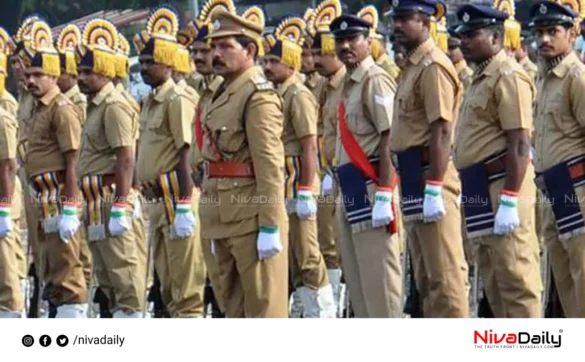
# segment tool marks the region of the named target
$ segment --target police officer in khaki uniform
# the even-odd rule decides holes
[[[28,126],[32,118],[35,100],[33,96],[26,88],[26,79],[25,70],[30,64],[32,57],[32,53],[25,47],[26,42],[30,42],[30,33],[32,25],[37,18],[36,16],[32,16],[25,19],[15,35],[14,40],[16,44],[16,48],[13,54],[10,58],[11,65],[17,79],[19,92],[18,95],[18,103],[19,105],[16,118],[19,125],[19,142],[17,148],[18,176],[23,186],[24,204],[25,215],[27,226],[27,249],[26,254],[27,260],[24,267],[26,272],[27,263],[30,266],[28,272],[33,277],[35,289],[30,299],[31,303],[28,313],[29,317],[37,317],[40,311],[39,306],[41,292],[39,273],[37,273],[37,267],[39,264],[39,255],[37,251],[38,232],[35,226],[38,222],[38,216],[32,199],[31,194],[28,190],[28,178],[26,174],[25,163],[25,157],[29,128]]]
[[[58,52],[52,48],[51,28],[44,22],[35,20],[31,32],[31,48],[33,56],[30,65],[26,70],[27,80],[27,88],[37,100],[33,117],[30,121],[28,133],[29,137],[26,155],[26,171],[30,184],[36,192],[36,205],[40,224],[29,226],[39,228],[38,250],[40,263],[38,269],[45,286],[45,293],[50,304],[57,308],[56,318],[85,318],[86,309],[87,289],[83,273],[83,265],[80,259],[81,247],[78,210],[80,206],[76,171],[78,152],[80,145],[81,123],[72,103],[61,93],[57,85],[57,81],[60,75],[60,62]]]
[[[84,124],[86,119],[87,99],[85,95],[81,92],[77,83],[77,78],[78,74],[75,57],[75,47],[81,43],[81,31],[76,25],[71,24],[64,27],[57,40],[56,47],[59,52],[61,65],[61,76],[58,81],[58,85],[62,93],[75,104],[75,109],[79,112],[82,125]]]
[[[537,318],[541,315],[539,257],[532,243],[535,238],[533,201],[535,192],[533,167],[530,162],[530,140],[529,133],[532,126],[532,105],[534,90],[531,80],[515,60],[507,56],[503,47],[504,32],[503,23],[509,17],[506,13],[488,6],[465,5],[458,9],[457,15],[462,24],[456,29],[462,41],[462,49],[467,60],[477,65],[472,85],[467,89],[457,125],[454,158],[462,183],[462,200],[467,238],[477,246],[479,271],[491,309],[497,318]]]
[[[457,119],[461,95],[461,87],[455,68],[447,56],[429,36],[430,17],[437,14],[438,9],[436,0],[394,1],[393,14],[396,41],[406,49],[405,64],[396,93],[390,145],[400,174],[402,212],[411,254],[416,285],[421,294],[424,317],[468,317],[468,303],[466,289],[467,270],[461,238],[461,216],[457,199],[460,193],[460,184],[457,172],[450,159],[453,129]]]
[[[311,49],[316,71],[324,78],[321,95],[319,101],[318,129],[322,128],[322,135],[318,140],[320,165],[323,172],[318,209],[318,229],[320,246],[328,271],[328,276],[333,289],[334,299],[338,309],[338,318],[342,315],[342,307],[340,303],[342,291],[341,278],[342,274],[338,249],[336,243],[337,237],[336,226],[337,222],[335,217],[337,189],[334,184],[333,171],[336,164],[335,157],[335,152],[337,132],[337,106],[341,99],[344,79],[346,72],[345,65],[340,61],[335,52],[335,41],[329,27],[332,20],[341,14],[341,4],[336,0],[326,0],[320,4],[316,11]],[[326,16],[329,10],[337,10],[330,16]]]
[[[193,181],[200,186],[202,176],[201,172],[203,159],[201,155],[203,144],[203,131],[213,94],[220,88],[224,78],[213,73],[213,63],[212,50],[207,38],[212,30],[211,17],[212,13],[220,9],[230,12],[235,13],[235,7],[230,0],[210,0],[204,6],[198,18],[188,25],[192,39],[191,49],[193,60],[200,77],[198,83],[200,99],[196,111],[191,162],[193,173],[197,179]],[[211,301],[213,318],[225,318],[225,303],[220,289],[221,285],[217,260],[212,249],[212,241],[202,236],[202,244],[211,290],[206,288],[206,299]]]
[[[289,219],[289,267],[291,271],[292,285],[302,302],[304,318],[334,318],[336,313],[332,289],[327,276],[324,260],[319,248],[317,232],[317,204],[315,196],[319,195],[319,178],[317,172],[317,101],[311,92],[304,85],[298,73],[301,67],[303,35],[306,25],[303,19],[297,17],[283,20],[272,34],[265,36],[263,66],[265,76],[277,87],[277,91],[283,100],[284,122],[284,130],[282,136],[285,154],[285,197]]]
[[[468,65],[465,59],[461,50],[461,41],[458,37],[450,36],[448,40],[448,54],[449,58],[452,62],[455,67],[458,77],[463,87],[463,91],[469,88],[473,79],[473,71]]]
[[[284,119],[281,100],[271,85],[261,74],[261,70],[254,63],[261,52],[263,23],[256,23],[224,10],[217,10],[212,17],[213,30],[210,36],[213,53],[214,72],[224,78],[224,83],[215,93],[206,113],[202,154],[205,170],[202,186],[203,192],[200,212],[203,238],[212,240],[219,269],[222,298],[225,304],[226,315],[231,318],[246,317],[263,317],[284,318],[288,317],[288,222],[284,201],[284,147],[281,139]]]
[[[192,103],[197,105],[199,101],[199,95],[195,89],[186,82],[186,77],[193,72],[192,62],[188,48],[190,44],[191,40],[181,43],[181,39],[185,39],[186,34],[181,37],[177,37],[180,44],[176,54],[176,60],[172,77],[177,86],[186,93],[187,93]]]
[[[523,36],[521,42],[522,40],[521,46],[517,49],[515,53],[515,57],[518,62],[523,68],[527,73],[536,85],[536,79],[538,71],[537,65],[532,62],[529,57],[529,51],[531,47],[531,39],[526,36]]]
[[[23,256],[20,241],[20,227],[21,199],[22,188],[19,180],[16,176],[16,154],[18,126],[16,119],[4,109],[0,107],[0,318],[21,318],[25,305],[20,281],[24,276],[20,267]]]
[[[137,167],[138,180],[141,185],[143,194],[150,204],[148,209],[150,225],[150,247],[153,248],[154,265],[160,279],[162,299],[171,317],[201,317],[203,312],[203,292],[205,281],[204,264],[199,237],[199,225],[197,217],[198,192],[192,185],[190,161],[190,148],[192,140],[192,126],[195,106],[184,91],[177,87],[171,77],[178,45],[175,38],[176,33],[170,33],[171,38],[162,34],[168,30],[168,18],[175,27],[178,23],[176,11],[169,7],[161,7],[151,15],[150,38],[140,53],[141,71],[142,77],[153,88],[153,92],[144,100],[140,120],[140,136]]]
[[[544,61],[539,76],[535,118],[536,128],[535,143],[536,155],[533,161],[537,174],[537,184],[546,196],[546,201],[542,205],[543,210],[542,219],[543,234],[550,258],[555,283],[565,315],[570,318],[585,317],[585,228],[583,220],[585,189],[582,185],[585,152],[582,129],[585,124],[585,106],[582,95],[585,88],[585,67],[572,49],[577,35],[575,25],[579,23],[578,13],[585,4],[581,1],[563,5],[550,2],[540,1],[531,6],[530,15],[535,27],[535,34],[540,56]]]
[[[89,34],[88,39],[97,43],[84,43],[81,51],[82,55],[79,65],[79,84],[83,92],[89,96],[88,118],[84,128],[78,169],[82,191],[86,205],[85,222],[98,282],[101,290],[108,297],[110,310],[115,318],[140,318],[143,307],[145,291],[145,256],[141,251],[134,230],[142,227],[142,222],[134,222],[134,199],[137,193],[131,188],[134,171],[135,146],[138,130],[138,116],[120,93],[115,88],[111,80],[116,75],[114,51],[117,39],[117,30],[109,21],[95,18],[86,25],[84,32]],[[112,37],[104,43],[98,44],[99,36],[93,35],[96,31],[107,32]]]
[[[371,29],[370,33],[371,41],[371,54],[377,65],[383,68],[394,81],[394,82],[398,82],[398,78],[400,74],[400,69],[392,59],[388,56],[386,42],[387,35],[383,28],[383,24],[379,20],[379,15],[377,9],[372,5],[368,5],[360,10],[356,15],[371,24]]]
[[[338,107],[338,133],[336,145],[336,177],[340,190],[340,202],[336,211],[339,228],[339,243],[345,277],[356,318],[381,318],[402,317],[402,286],[400,256],[400,249],[395,217],[396,177],[391,161],[389,143],[392,118],[392,107],[396,85],[387,73],[375,63],[370,53],[370,23],[354,15],[340,15],[330,25],[330,29],[335,37],[336,53],[347,69],[341,101]]]
[[[18,102],[10,92],[6,89],[5,82],[8,77],[8,58],[15,49],[15,45],[9,34],[4,28],[0,27],[0,99],[0,106],[14,117],[16,117],[18,109]]]

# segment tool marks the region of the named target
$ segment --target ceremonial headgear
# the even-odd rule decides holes
[[[435,15],[431,16],[430,34],[435,42],[444,52],[448,52],[448,36],[446,24],[446,18],[445,16],[447,7],[445,3],[441,1],[437,1],[436,7],[436,11]]]
[[[236,8],[231,0],[209,0],[203,7],[198,18],[192,21],[187,25],[193,42],[208,42],[208,38],[213,28],[211,21],[213,14],[220,9],[229,13],[236,14]]]
[[[150,38],[146,43],[140,54],[143,56],[152,56],[155,63],[166,65],[173,68],[175,64],[175,55],[178,49],[177,35],[179,28],[179,22],[177,13],[173,7],[166,5],[160,7],[153,11],[148,20],[146,29]]]
[[[495,8],[508,14],[509,18],[505,20],[504,24],[505,34],[504,41],[504,45],[505,49],[514,50],[518,49],[521,45],[521,24],[515,20],[515,4],[514,0],[495,0],[494,5]]]
[[[63,28],[58,37],[56,46],[59,53],[62,70],[65,74],[78,75],[77,66],[75,55],[76,48],[82,43],[82,38],[81,31],[77,25],[73,24],[69,24]]]
[[[28,73],[41,72],[46,75],[50,76],[59,77],[61,74],[59,54],[53,46],[52,32],[50,26],[44,21],[37,20],[34,23],[31,30],[31,38],[30,43],[32,52],[34,55],[27,70]]]
[[[118,32],[116,28],[110,21],[103,19],[95,19],[88,22],[84,29],[82,37],[82,46],[78,48],[78,67],[86,67],[91,68],[92,72],[102,75],[109,78],[116,78],[117,59],[116,54],[119,45]]]
[[[24,66],[26,67],[30,66],[30,63],[34,54],[31,48],[31,33],[32,27],[35,21],[42,19],[37,15],[31,15],[25,19],[20,27],[17,31],[14,37],[15,49],[14,54],[24,62]]]
[[[16,48],[9,34],[4,28],[0,27],[0,95],[4,94],[5,90],[5,81],[8,75],[8,58]]]
[[[321,55],[336,55],[335,50],[335,39],[331,31],[330,26],[333,20],[342,15],[342,8],[339,0],[325,0],[315,9],[314,29],[315,37],[314,35],[312,49],[320,49]]]
[[[306,25],[305,28],[303,47],[311,47],[313,42],[313,38],[315,35],[314,20],[315,22],[316,13],[315,9],[307,8],[303,16],[303,19]]]
[[[297,71],[301,70],[302,52],[302,46],[304,39],[306,25],[303,19],[296,17],[283,20],[272,34],[267,35],[264,40],[265,55],[272,55],[281,59],[281,63]]]
[[[374,6],[370,5],[361,9],[356,15],[371,25],[370,31],[371,43],[371,51],[372,57],[376,60],[380,58],[383,53],[383,49],[381,43],[385,38],[381,35],[379,29],[380,24],[379,21],[379,15],[377,10]]]
[[[115,53],[116,59],[116,77],[122,79],[126,79],[129,75],[129,67],[130,45],[126,37],[122,33],[118,32],[118,46]]]
[[[136,34],[133,38],[133,43],[138,54],[140,54],[144,48],[146,44],[150,39],[150,35],[148,33],[146,29],[142,29],[141,31]]]

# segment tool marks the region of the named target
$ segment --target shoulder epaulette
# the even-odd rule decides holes
[[[274,88],[271,82],[270,82],[264,77],[260,75],[255,76],[257,77],[252,78],[252,81],[255,85],[258,90],[273,90]]]

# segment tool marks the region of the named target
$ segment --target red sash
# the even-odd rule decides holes
[[[352,164],[362,171],[365,176],[372,180],[377,184],[380,182],[376,171],[351,131],[349,129],[346,122],[346,110],[343,102],[340,102],[338,108],[339,129],[341,142]],[[397,217],[395,203],[391,202],[394,219],[388,226],[388,229],[391,234],[395,234],[398,230]],[[397,184],[397,180],[394,176],[391,188],[394,190]]]
[[[203,144],[203,131],[201,121],[201,108],[200,104],[199,104],[196,109],[195,120],[195,128],[194,132],[197,145],[199,151],[201,152]]]

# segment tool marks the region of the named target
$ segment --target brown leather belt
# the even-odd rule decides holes
[[[505,172],[506,170],[507,159],[507,155],[502,155],[504,156],[499,157],[494,160],[485,163],[485,168],[488,176],[489,176]]]
[[[204,167],[205,175],[209,178],[250,178],[254,177],[254,171],[252,163],[243,163],[221,162],[205,162]]]

